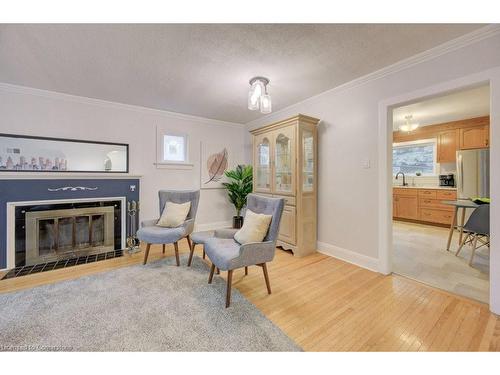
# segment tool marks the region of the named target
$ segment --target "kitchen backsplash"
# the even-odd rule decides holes
[[[437,176],[422,176],[409,175],[405,176],[405,178],[409,186],[439,186],[439,177]],[[402,183],[402,177],[400,176],[398,180],[397,180],[393,178],[393,185],[401,185]]]
[[[416,176],[413,174],[409,174],[405,176],[407,182],[409,186],[439,186],[439,176]],[[439,170],[438,174],[447,174],[451,173],[456,174],[456,167],[455,163],[442,163],[437,165]],[[402,185],[402,176],[397,180],[393,179],[393,185]]]

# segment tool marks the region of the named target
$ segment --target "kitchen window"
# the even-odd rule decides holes
[[[437,139],[426,139],[416,141],[396,143],[393,144],[393,175],[402,172],[406,174],[415,174],[420,172],[422,176],[435,176],[437,173]]]

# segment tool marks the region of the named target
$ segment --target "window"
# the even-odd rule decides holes
[[[163,162],[186,162],[186,136],[164,135],[163,138]]]
[[[159,168],[191,168],[193,165],[189,163],[188,142],[188,136],[184,134],[180,134],[158,128],[157,131],[157,159],[156,166]]]
[[[419,172],[423,175],[431,176],[436,174],[436,159],[437,139],[427,139],[425,140],[421,140],[409,142],[397,143],[393,143],[393,176],[399,172],[410,174],[414,174]]]

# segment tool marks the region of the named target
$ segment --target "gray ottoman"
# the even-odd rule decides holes
[[[200,244],[204,247],[205,242],[208,238],[212,238],[214,234],[214,231],[202,231],[200,232],[195,232],[190,235],[191,242],[191,246],[190,253],[188,261],[188,266],[191,266],[193,256],[195,248],[196,245]],[[205,259],[205,252],[203,248],[203,259]]]

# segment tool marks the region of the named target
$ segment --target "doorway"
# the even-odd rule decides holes
[[[472,251],[473,240],[462,245],[467,235],[462,228],[478,206],[473,200],[479,198],[486,200],[490,199],[489,182],[489,150],[490,86],[486,84],[475,87],[466,88],[392,108],[393,129],[392,158],[393,192],[392,196],[393,272],[438,288],[485,303],[489,303],[489,289],[490,255],[487,235],[484,244],[476,241],[477,250]],[[489,228],[489,217],[485,216],[479,224]]]
[[[500,107],[497,102],[500,98],[500,69],[492,69],[492,70],[465,77],[423,89],[389,98],[379,103],[379,145],[382,151],[379,155],[379,241],[378,245],[379,251],[379,269],[382,274],[389,274],[393,272],[393,223],[392,219],[393,205],[393,182],[392,165],[393,109],[462,90],[490,84],[490,106],[491,116],[490,131],[492,138],[498,137],[498,121],[500,113]],[[497,276],[500,265],[500,255],[491,250],[490,257],[490,272],[489,281],[490,287],[489,300],[491,312],[500,313],[500,277]],[[494,202],[498,197],[499,175],[495,173],[491,176],[491,194],[493,203],[491,205],[491,228],[494,233],[497,227],[495,224],[498,220],[498,209]],[[493,144],[490,148],[491,160],[491,170],[495,171],[499,166],[500,149]],[[492,235],[491,247],[498,248],[498,242],[495,235]],[[452,240],[457,241],[455,235]]]

